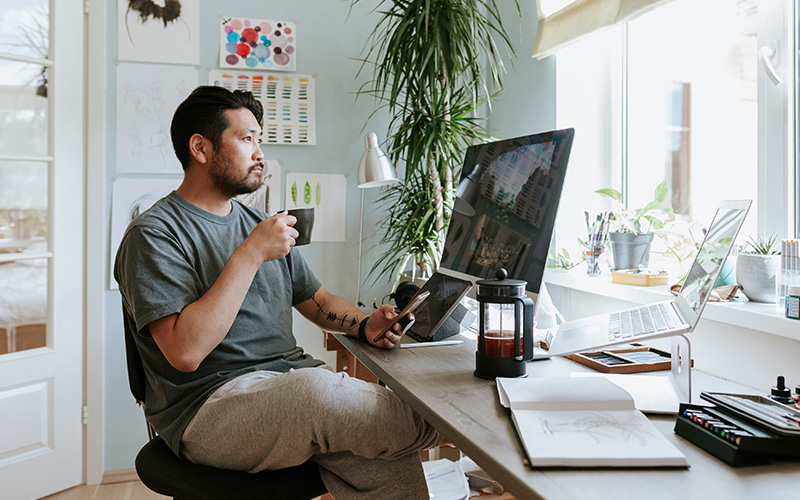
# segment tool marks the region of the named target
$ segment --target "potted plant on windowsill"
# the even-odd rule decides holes
[[[742,287],[742,292],[750,301],[767,303],[776,301],[776,277],[780,267],[780,252],[773,248],[777,240],[777,235],[773,234],[769,237],[761,236],[754,240],[751,236],[747,244],[751,250],[739,252],[736,258],[736,280],[738,285]]]
[[[650,250],[655,231],[664,228],[665,224],[674,218],[673,210],[667,198],[669,190],[667,181],[663,180],[655,189],[653,199],[643,207],[636,209],[623,208],[613,212],[611,230],[608,235],[614,262],[614,269],[628,269],[645,268],[649,265]],[[599,194],[610,198],[622,206],[622,193],[611,188],[605,188],[594,191]]]

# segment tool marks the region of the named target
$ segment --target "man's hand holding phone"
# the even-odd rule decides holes
[[[412,313],[430,294],[430,292],[425,292],[412,298],[410,302],[398,313],[390,318],[390,322],[382,328],[378,335],[371,339],[370,343],[376,346],[390,349],[393,348],[402,336],[414,322]],[[386,335],[391,331],[398,338],[393,341]],[[377,312],[381,312],[382,307]],[[389,314],[395,314],[390,312]]]

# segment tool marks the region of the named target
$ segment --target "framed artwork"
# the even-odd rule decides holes
[[[296,25],[291,22],[231,17],[222,17],[220,27],[220,52],[219,67],[225,68],[291,71],[296,70]]]

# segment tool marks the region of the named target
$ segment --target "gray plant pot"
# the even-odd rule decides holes
[[[746,297],[751,301],[768,303],[776,301],[776,276],[780,267],[780,255],[766,255],[747,253],[739,253],[736,260],[736,279]]]
[[[608,235],[613,256],[614,266],[615,269],[635,269],[640,267],[647,267],[649,263],[650,250],[654,235],[652,233],[648,233],[637,235],[630,233],[621,233],[611,232]]]

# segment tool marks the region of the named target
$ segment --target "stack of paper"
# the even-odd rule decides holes
[[[501,404],[511,409],[512,417],[532,467],[652,467],[657,466],[676,467],[687,467],[685,456],[667,440],[641,412],[635,409],[633,398],[625,390],[604,378],[498,378],[497,383]]]
[[[427,461],[422,463],[426,479],[431,500],[467,500],[470,495],[470,491],[467,478],[460,466],[459,462],[453,462],[446,459],[439,459],[441,460]]]

